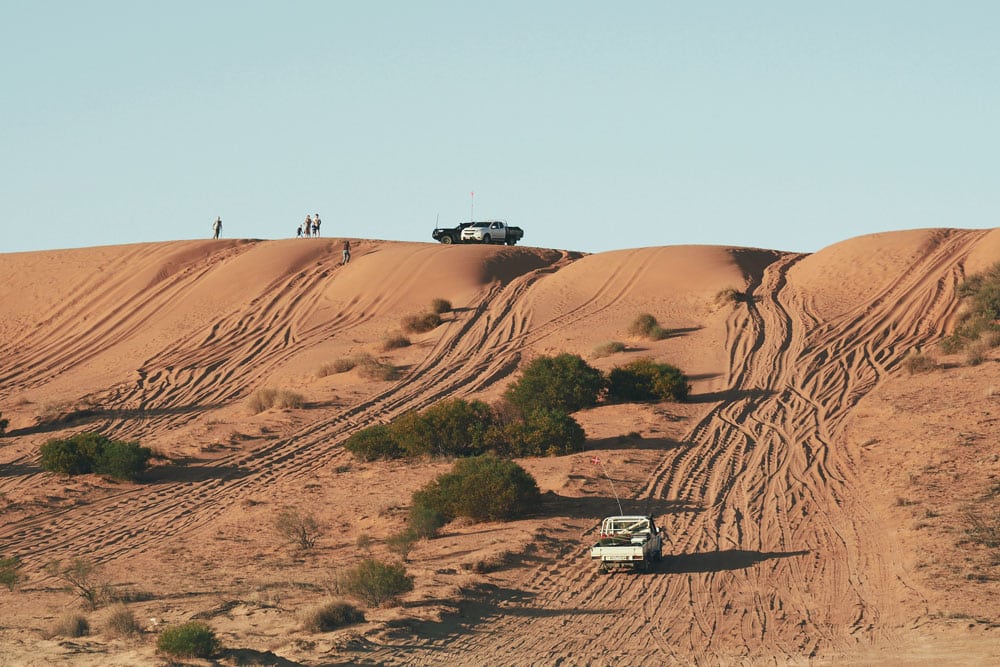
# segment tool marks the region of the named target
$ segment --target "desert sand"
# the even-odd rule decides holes
[[[925,229],[852,238],[810,255],[752,248],[665,246],[591,254],[542,248],[461,246],[352,239],[353,260],[340,267],[339,239],[183,241],[0,255],[0,414],[11,422],[0,444],[0,555],[21,557],[26,579],[15,591],[0,590],[0,665],[164,665],[154,646],[159,628],[198,617],[213,626],[223,645],[220,664],[301,665],[552,665],[995,664],[1000,662],[1000,556],[964,538],[970,510],[998,511],[1000,353],[973,367],[936,347],[957,321],[961,280],[1000,261],[1000,230]],[[534,517],[507,523],[447,525],[439,538],[418,542],[405,563],[416,584],[398,605],[366,610],[366,622],[323,634],[302,630],[301,614],[328,599],[333,574],[366,553],[391,559],[384,539],[402,528],[411,493],[451,465],[448,461],[358,463],[341,446],[354,431],[452,397],[494,401],[531,358],[564,352],[579,354],[604,371],[645,355],[676,365],[692,379],[690,401],[603,406],[574,414],[588,434],[586,453],[518,461],[537,478],[544,500]],[[159,457],[140,483],[46,473],[37,462],[41,443],[84,430],[152,446]],[[600,518],[618,512],[611,481],[628,513],[654,513],[669,533],[668,560],[653,573],[600,575],[587,553]],[[78,556],[94,560],[145,628],[137,639],[115,639],[101,633],[106,608],[88,611],[43,566]],[[273,519],[285,508],[314,513],[325,529],[314,549],[298,552],[278,538]],[[452,302],[443,325],[385,353],[379,343],[437,297]],[[319,376],[324,363],[369,352],[402,370],[398,381],[366,380],[355,371]],[[289,389],[305,396],[303,407],[251,413],[247,399],[261,388]],[[628,324],[646,311],[674,334],[656,342],[629,338]],[[65,639],[51,630],[66,612],[84,613],[94,628],[89,636]],[[902,362],[915,351],[935,356],[938,369],[909,375]],[[623,340],[627,351],[593,359],[596,345]],[[590,460],[602,459],[610,480]]]

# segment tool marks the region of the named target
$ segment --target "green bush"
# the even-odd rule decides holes
[[[408,455],[413,456],[429,455],[442,457],[476,455],[485,449],[487,431],[492,423],[492,411],[486,403],[479,401],[468,402],[461,398],[439,402],[420,413],[408,413],[392,424],[397,440]]]
[[[112,440],[100,434],[94,433],[79,433],[67,439],[51,439],[40,447],[41,467],[46,470],[69,475],[84,474],[91,472],[109,476],[121,480],[136,480],[147,468],[153,451],[149,448],[142,447],[138,444]]]
[[[413,494],[413,506],[427,508],[437,512],[450,521],[458,517],[467,517],[475,521],[507,520],[524,516],[536,509],[541,497],[535,479],[515,462],[488,455],[457,460],[452,470],[440,476]]]
[[[428,332],[440,325],[442,321],[440,315],[436,312],[430,312],[426,313],[406,316],[403,320],[403,330],[413,333],[423,333]]]
[[[431,539],[437,536],[439,531],[447,522],[446,517],[440,512],[434,508],[423,506],[412,506],[408,518],[408,530],[412,533],[415,538]]]
[[[505,456],[517,457],[530,456],[556,456],[582,451],[586,440],[586,434],[577,421],[563,411],[543,408],[532,411],[523,421],[510,423],[500,431],[493,431],[492,444],[495,451]]]
[[[623,367],[613,368],[608,377],[608,399],[622,401],[686,400],[690,389],[686,376],[678,369],[672,365],[659,363],[645,357]]]
[[[13,591],[24,577],[21,572],[22,564],[20,559],[16,556],[6,557],[0,556],[0,585],[6,586],[8,590]]]
[[[968,310],[959,318],[954,332],[940,342],[942,351],[949,355],[960,351],[973,342],[978,341],[985,335],[992,337],[1000,328],[997,322],[1000,317],[1000,263],[997,263],[981,274],[971,276],[959,287],[958,294],[968,304]]]
[[[659,325],[656,319],[652,314],[644,313],[636,317],[629,328],[629,334],[638,337],[654,340],[661,340],[668,337],[671,333]]]
[[[369,558],[343,573],[338,582],[338,587],[345,593],[361,600],[370,607],[378,607],[395,601],[400,595],[413,590],[413,576],[407,574],[404,565],[398,564],[384,563],[375,559]]]
[[[435,298],[432,302],[431,307],[431,311],[437,314],[441,314],[452,310],[452,304],[448,300],[441,298]]]
[[[157,649],[168,655],[181,658],[209,658],[219,650],[220,645],[213,630],[203,622],[192,621],[180,625],[168,627],[162,631],[157,641]]]
[[[404,451],[397,439],[393,428],[389,425],[377,424],[352,434],[343,445],[357,458],[364,461],[371,461],[381,459],[393,459],[403,457]]]
[[[519,378],[508,387],[504,395],[506,399],[521,409],[525,415],[538,408],[558,409],[568,413],[596,405],[606,382],[600,371],[590,366],[578,355],[564,353],[553,357],[539,357],[527,365]]]
[[[344,601],[333,601],[311,610],[303,618],[303,629],[312,633],[326,632],[349,625],[364,622],[365,618],[364,613],[351,603]]]

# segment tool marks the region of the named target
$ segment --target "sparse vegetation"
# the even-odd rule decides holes
[[[4,435],[9,422],[7,419],[2,418],[2,413],[0,413],[0,436]]]
[[[364,613],[354,605],[346,601],[332,601],[308,611],[303,618],[303,629],[308,632],[317,633],[326,632],[349,625],[364,622],[365,618]]]
[[[591,358],[602,358],[610,356],[613,354],[624,352],[628,347],[623,343],[618,341],[610,341],[601,344],[594,347],[591,353]]]
[[[14,591],[23,578],[23,575],[21,571],[22,565],[20,558],[13,556],[8,557],[0,556],[0,585],[7,587],[9,591]]]
[[[342,593],[357,598],[372,608],[386,605],[397,600],[399,596],[413,590],[413,576],[406,573],[405,567],[401,564],[384,563],[371,557],[340,573],[335,582],[335,588]]]
[[[650,357],[634,361],[626,366],[612,369],[608,377],[608,398],[612,400],[627,401],[686,400],[690,389],[686,376],[677,368],[669,364],[655,362]]]
[[[107,475],[115,479],[135,481],[147,468],[153,451],[138,444],[112,440],[100,434],[94,433],[79,433],[67,439],[51,439],[40,447],[41,467],[51,472],[70,475],[92,473]]]
[[[90,626],[88,620],[81,614],[70,613],[65,615],[58,620],[53,627],[53,634],[59,636],[67,638],[77,638],[89,635],[90,631]]]
[[[978,340],[969,344],[965,350],[965,361],[967,366],[976,366],[985,362],[987,357],[988,348],[984,340]]]
[[[281,409],[296,409],[304,407],[305,403],[304,396],[296,392],[284,389],[280,390],[266,388],[255,391],[248,400],[248,407],[252,414],[258,414],[273,407],[277,407]]]
[[[328,363],[323,364],[317,371],[317,377],[322,378],[331,375],[347,372],[355,368],[357,364],[357,360],[353,357],[337,359]]]
[[[168,627],[162,631],[157,641],[157,649],[167,655],[179,658],[209,658],[219,650],[220,644],[212,628],[203,622],[193,621],[179,625]]]
[[[97,564],[87,558],[75,558],[64,564],[60,561],[53,561],[44,568],[46,572],[63,582],[67,591],[76,593],[84,603],[87,608],[94,609],[113,598],[111,588]]]
[[[351,435],[343,446],[357,458],[364,461],[370,461],[382,459],[388,460],[403,457],[404,451],[397,439],[391,425],[381,424],[376,424]]]
[[[135,617],[134,613],[123,604],[118,604],[112,607],[102,627],[107,636],[115,638],[123,638],[135,636],[139,634],[141,629]]]
[[[977,341],[983,341],[984,346],[996,347],[1000,342],[1000,287],[1000,262],[981,273],[970,277],[959,287],[958,294],[964,301],[968,308],[960,317],[953,333],[941,341],[941,350],[947,354],[953,354],[967,348],[971,344]],[[978,352],[973,358],[979,357]]]
[[[322,527],[312,514],[303,515],[293,509],[280,512],[273,521],[273,526],[278,535],[290,544],[301,550],[307,550],[314,547],[317,539],[322,535]]]
[[[1000,513],[994,511],[985,513],[971,510],[966,513],[966,535],[971,542],[992,549],[1000,548]]]
[[[411,341],[405,336],[401,334],[390,334],[383,339],[380,346],[381,350],[384,352],[402,348],[411,345]]]
[[[431,311],[426,313],[409,315],[403,319],[402,324],[405,331],[412,333],[425,333],[431,331],[441,324],[442,321],[439,313]]]
[[[745,295],[740,291],[731,287],[720,290],[715,296],[715,303],[720,306],[724,305],[737,303],[745,299]]]
[[[413,506],[435,511],[449,521],[463,516],[476,521],[510,520],[524,516],[536,509],[541,498],[535,479],[515,462],[489,455],[457,460],[452,470],[440,476],[413,494]]]
[[[903,365],[907,372],[912,375],[929,372],[937,368],[937,364],[934,358],[926,354],[916,353],[912,353],[904,360]]]
[[[522,421],[515,421],[508,424],[502,429],[494,429],[491,433],[492,449],[498,453],[509,457],[534,456],[553,456],[569,454],[582,451],[586,440],[586,434],[578,422],[566,413],[558,409],[538,408],[529,413]]]
[[[605,386],[605,380],[601,372],[588,364],[578,355],[564,353],[553,357],[539,357],[525,367],[520,377],[509,386],[505,393],[505,398],[518,407],[526,415],[538,408],[557,409],[568,413],[595,406]]]
[[[361,355],[356,360],[358,370],[361,377],[371,380],[387,381],[396,380],[399,376],[399,372],[396,367],[388,363],[383,362],[369,355]]]
[[[442,298],[435,298],[431,304],[431,310],[433,313],[440,314],[448,312],[452,310],[452,305],[450,301]]]
[[[651,340],[661,340],[669,337],[670,332],[659,325],[655,317],[648,313],[644,313],[637,316],[630,326],[628,332],[630,335]]]

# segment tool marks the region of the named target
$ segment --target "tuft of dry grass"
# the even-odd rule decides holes
[[[405,316],[402,322],[404,330],[411,333],[425,333],[430,331],[440,325],[442,321],[440,315],[435,312],[430,312],[426,313]]]
[[[323,364],[317,371],[317,377],[322,378],[330,375],[343,373],[352,370],[357,364],[356,358],[351,357],[337,359],[328,363]]]
[[[910,375],[929,372],[937,369],[937,364],[934,358],[926,354],[916,353],[911,353],[903,362],[904,367]]]
[[[58,620],[52,628],[52,635],[68,638],[77,638],[89,635],[90,631],[90,625],[86,618],[80,614],[71,613],[65,615]]]
[[[327,632],[348,625],[364,622],[365,618],[364,613],[354,605],[347,601],[335,600],[307,611],[302,618],[302,626],[305,631],[314,633]]]
[[[103,625],[104,632],[107,636],[115,638],[123,638],[135,636],[139,634],[141,630],[139,625],[132,611],[122,604],[117,604],[110,609],[110,612]]]
[[[401,334],[400,333],[387,335],[381,342],[380,349],[385,352],[409,346],[412,342],[407,337]]]
[[[280,390],[265,388],[256,391],[248,400],[248,407],[252,414],[258,414],[273,407],[285,409],[295,409],[304,407],[305,403],[305,399],[303,395],[289,390]]]
[[[395,366],[381,361],[369,355],[363,355],[358,358],[357,362],[357,366],[359,373],[363,378],[371,380],[391,381],[399,378],[399,371]]]
[[[598,345],[594,347],[591,353],[591,358],[601,358],[609,356],[613,354],[624,352],[628,347],[623,343],[618,341],[610,341]]]
[[[442,298],[435,298],[431,304],[431,311],[437,314],[441,314],[452,310],[452,305],[450,301]]]

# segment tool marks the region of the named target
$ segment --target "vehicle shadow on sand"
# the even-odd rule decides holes
[[[767,552],[740,550],[718,551],[667,556],[665,553],[663,562],[656,568],[656,572],[667,573],[698,573],[745,569],[763,561],[807,555],[812,553],[808,550],[785,552]]]

